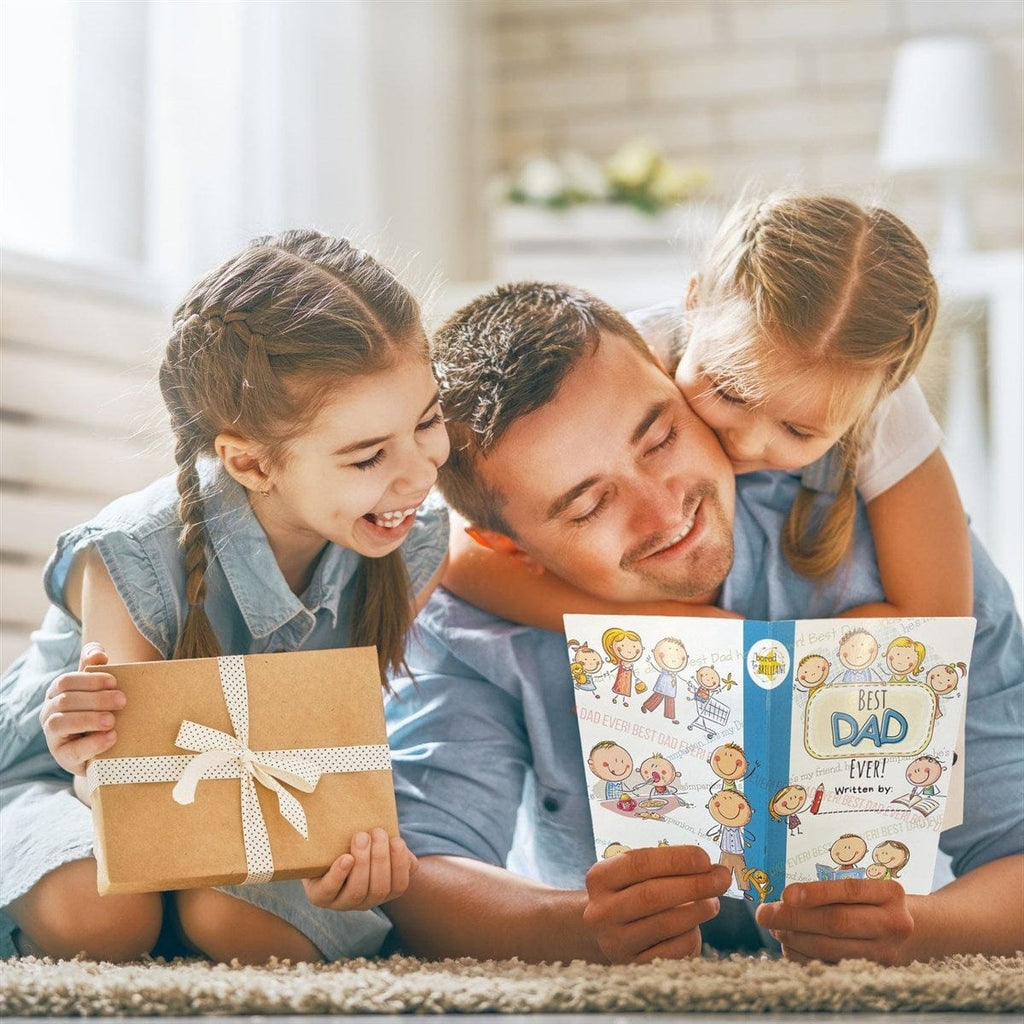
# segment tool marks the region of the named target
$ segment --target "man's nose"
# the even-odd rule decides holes
[[[680,485],[670,479],[650,479],[638,481],[634,510],[634,521],[640,529],[652,533],[675,529],[682,525],[681,514],[685,493]]]

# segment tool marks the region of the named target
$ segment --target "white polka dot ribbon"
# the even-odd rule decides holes
[[[304,838],[308,838],[307,818],[299,800],[283,787],[282,783],[302,792],[312,792],[323,773],[389,769],[391,765],[389,749],[386,744],[254,751],[248,746],[249,716],[244,660],[240,655],[218,658],[220,680],[235,735],[184,719],[175,742],[177,747],[197,752],[195,756],[177,755],[97,759],[86,768],[89,793],[100,785],[175,781],[171,796],[179,805],[193,804],[197,785],[201,779],[239,778],[241,785],[241,808],[243,839],[247,868],[246,884],[269,881],[273,874],[273,860],[266,824],[257,796],[256,781],[276,793],[280,813]]]

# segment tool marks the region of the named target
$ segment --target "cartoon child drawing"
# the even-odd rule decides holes
[[[962,679],[966,678],[967,666],[962,662],[935,665],[927,671],[926,681],[933,691],[935,703],[934,718],[942,717],[941,704],[940,698],[949,696],[957,687]]]
[[[629,851],[631,848],[619,842],[610,842],[605,848],[602,854],[602,859],[607,859]]]
[[[800,659],[795,676],[796,683],[810,694],[813,693],[826,683],[830,667],[829,661],[823,656],[819,654],[809,654]]]
[[[871,667],[879,651],[877,640],[867,630],[858,628],[850,631],[841,638],[838,650],[838,657],[845,670],[837,676],[837,681],[845,683],[864,683],[878,680]]]
[[[847,833],[840,836],[832,845],[830,849],[830,855],[835,865],[835,874],[842,877],[865,878],[865,871],[857,866],[867,853],[867,845],[864,839],[856,834]]]
[[[660,671],[650,695],[640,708],[643,713],[651,712],[664,700],[664,717],[678,725],[675,707],[678,675],[687,665],[688,657],[683,643],[676,638],[666,637],[657,642],[653,649],[653,658]]]
[[[614,705],[621,695],[624,708],[629,706],[627,698],[632,695],[633,683],[633,664],[641,658],[643,648],[639,634],[634,631],[614,627],[606,630],[602,637],[602,646],[609,662],[617,666],[616,678],[611,691],[616,695],[611,699]]]
[[[800,829],[801,820],[798,814],[808,806],[808,798],[806,788],[797,784],[789,784],[779,789],[770,800],[768,808],[772,820],[779,820],[786,819],[789,835],[803,834]]]
[[[912,678],[919,673],[926,654],[924,644],[905,636],[901,636],[894,639],[888,646],[885,656],[885,661],[891,673],[888,683],[904,683],[916,681]]]
[[[645,782],[650,784],[649,798],[666,797],[677,792],[672,785],[678,774],[675,765],[662,755],[657,753],[645,759],[641,764],[639,771]]]
[[[709,799],[707,808],[716,823],[706,834],[717,841],[720,848],[720,858],[718,863],[723,864],[733,873],[737,887],[746,899],[752,901],[754,897],[750,893],[750,879],[744,856],[744,848],[752,845],[752,836],[748,840],[745,826],[750,822],[753,811],[746,797],[737,790],[722,790]]]
[[[758,766],[758,762],[750,767],[742,748],[733,742],[728,742],[715,749],[708,761],[710,767],[722,782],[713,783],[709,790],[713,795],[717,786],[720,791],[738,791],[738,782],[749,775],[752,775]]]
[[[600,695],[597,691],[596,676],[603,664],[600,654],[585,643],[575,640],[570,640],[567,645],[573,653],[570,665],[572,675],[576,689],[593,693],[595,699],[600,699]]]
[[[886,840],[879,844],[872,852],[873,863],[867,867],[865,873],[867,878],[876,879],[893,880],[898,879],[900,870],[904,869],[910,858],[910,849],[901,842],[893,840]]]
[[[910,764],[906,771],[906,779],[912,786],[910,797],[934,797],[939,791],[935,785],[945,768],[938,759],[930,755],[921,755]]]
[[[605,782],[604,800],[617,800],[626,792],[631,792],[630,788],[625,785],[625,781],[633,771],[633,763],[631,755],[621,746],[613,741],[606,740],[594,745],[588,758],[588,765],[593,774],[599,779]]]

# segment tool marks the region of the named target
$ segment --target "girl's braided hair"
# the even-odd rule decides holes
[[[175,454],[188,610],[174,649],[174,658],[217,656],[222,652],[204,607],[206,593],[207,533],[197,460],[214,454],[214,439],[225,431],[266,446],[270,463],[286,459],[286,446],[312,422],[333,390],[356,377],[380,372],[409,354],[428,359],[417,302],[392,274],[367,253],[342,240],[311,231],[290,231],[260,238],[197,283],[174,313],[172,333],[158,377],[176,441]],[[382,558],[360,560],[348,641],[353,645],[377,645],[382,670],[401,666],[405,635],[412,619],[409,582],[399,550]]]

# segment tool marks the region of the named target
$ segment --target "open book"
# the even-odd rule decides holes
[[[896,878],[910,894],[931,892],[939,832],[962,821],[963,722],[975,620],[970,618],[817,619],[780,622],[676,617],[565,615],[565,625],[582,754],[588,780],[597,857],[607,857],[634,847],[696,843],[733,872],[729,895],[759,901],[778,898],[789,882],[844,878]]]

